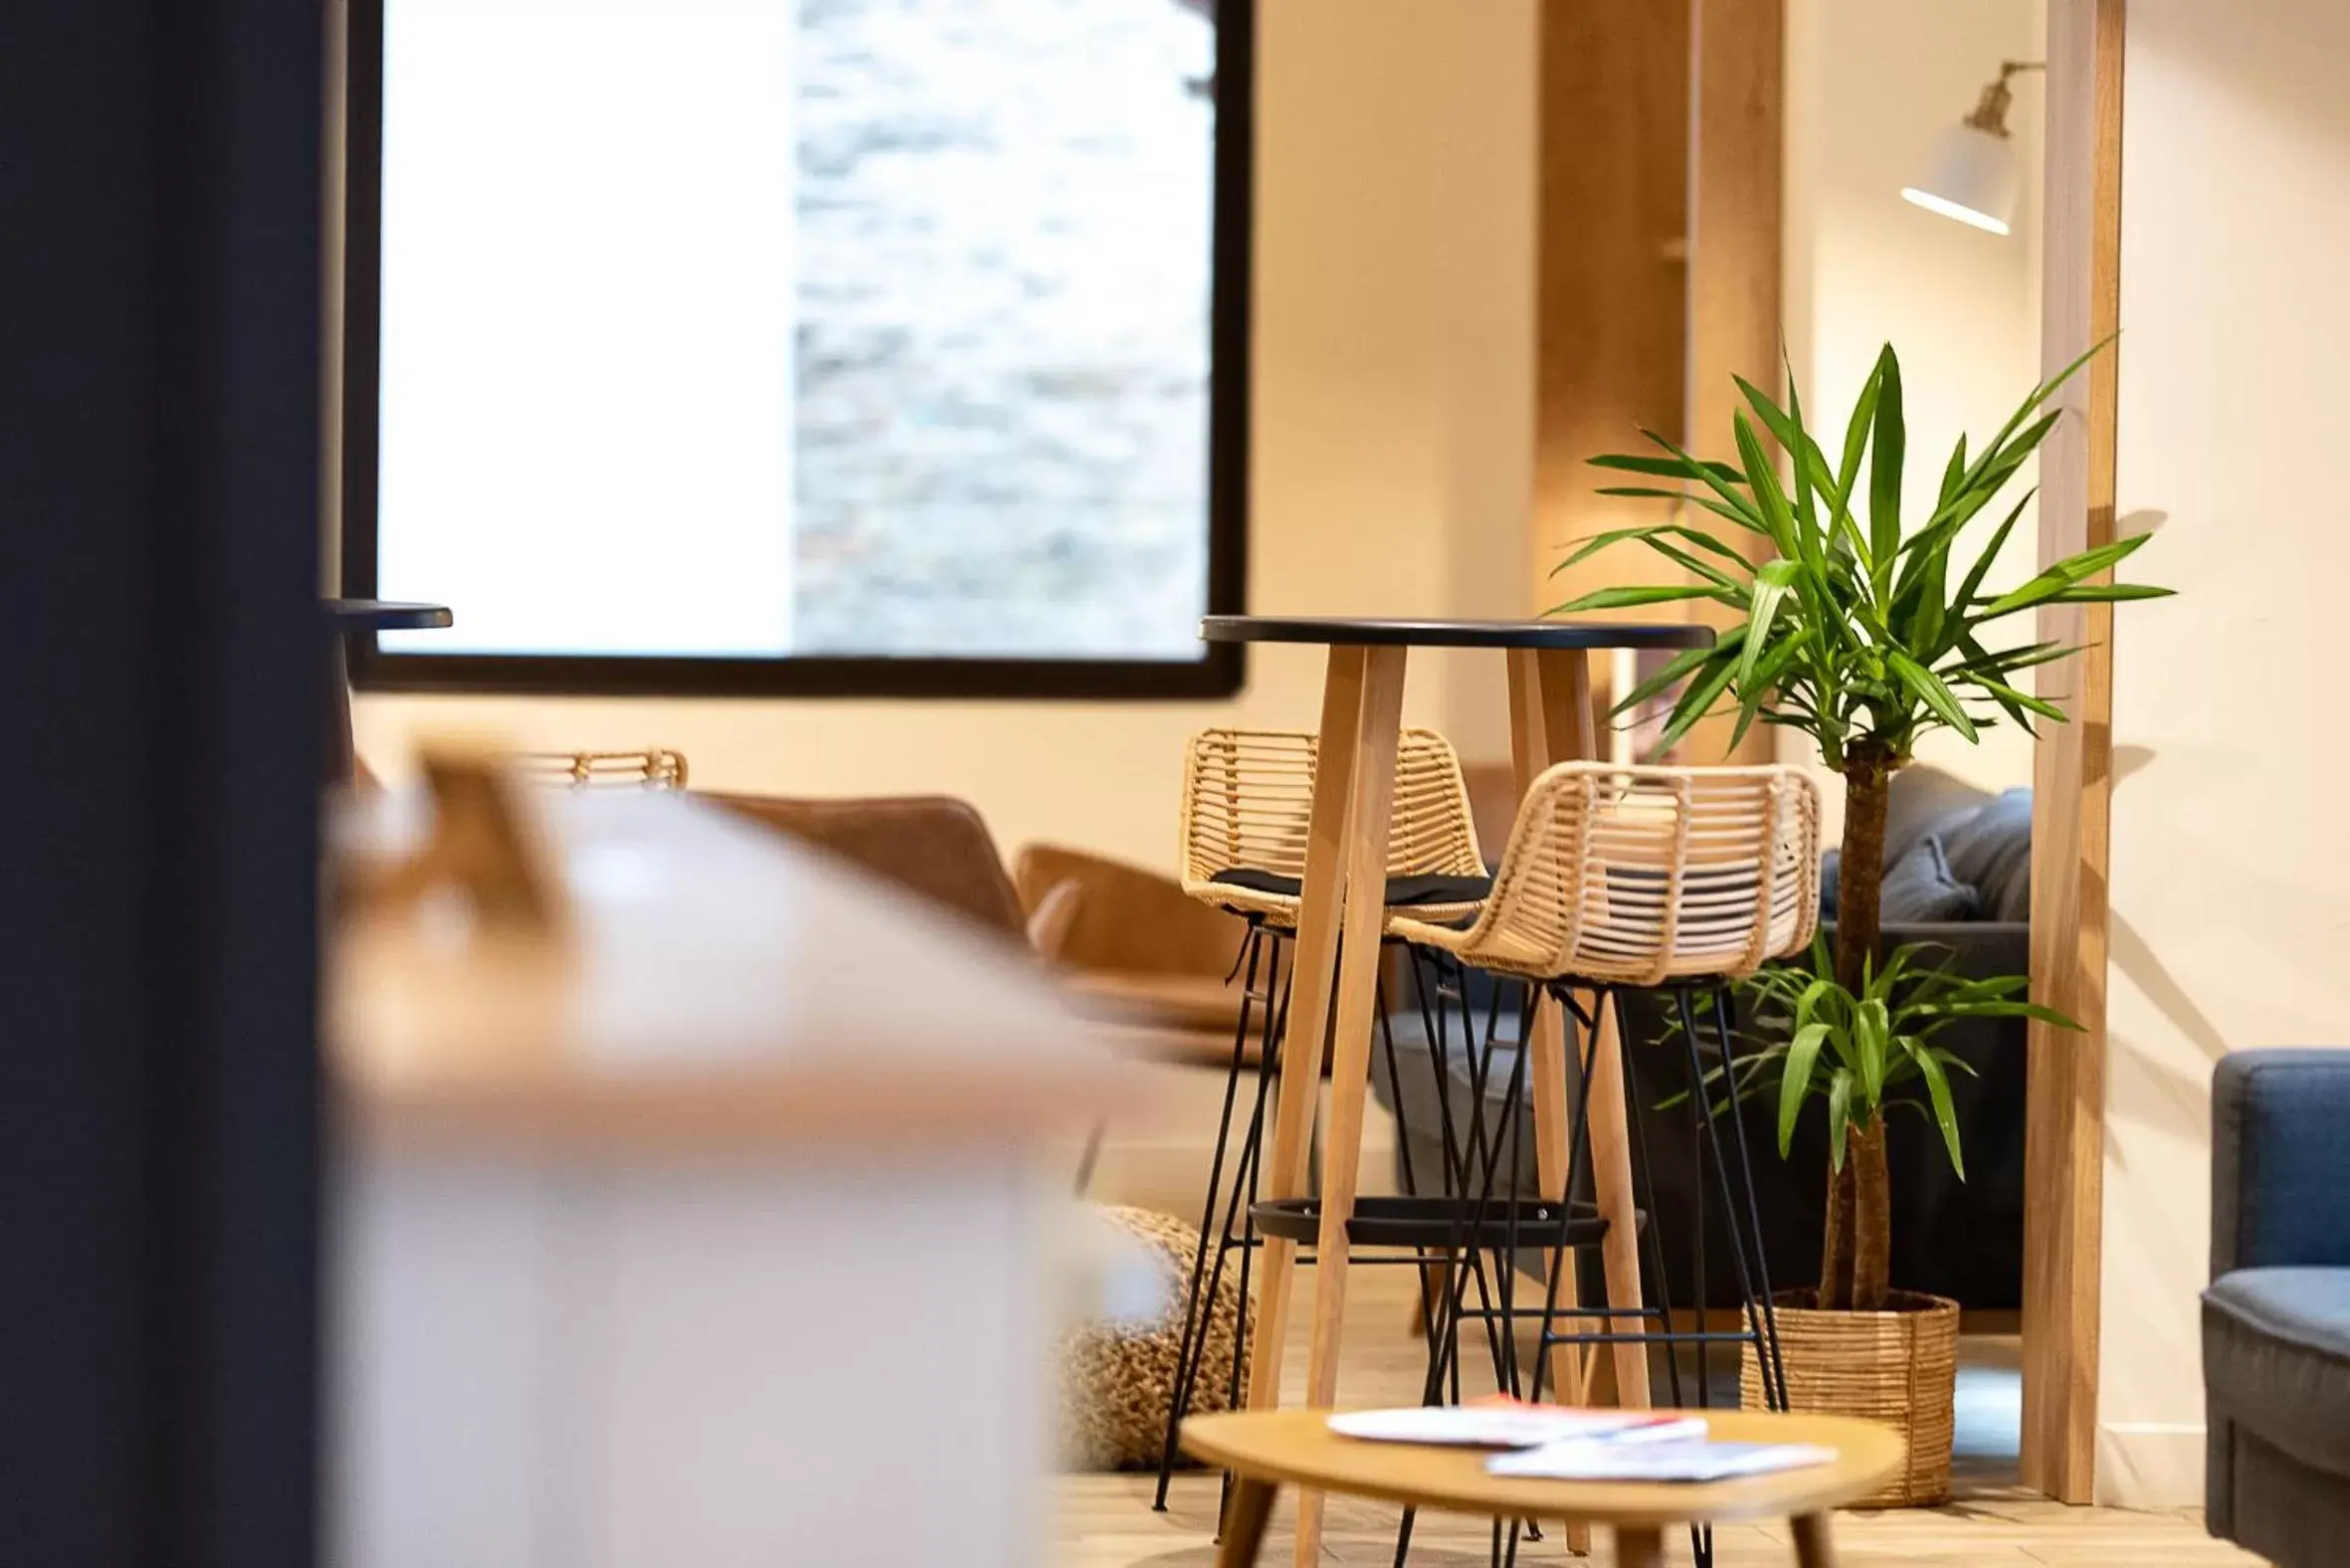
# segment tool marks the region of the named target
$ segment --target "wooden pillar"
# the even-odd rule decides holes
[[[1588,459],[1599,452],[1643,449],[1643,427],[1691,443],[1706,455],[1727,455],[1735,373],[1770,388],[1780,383],[1784,0],[1700,0],[1624,6],[1614,0],[1550,0],[1543,13],[1533,569],[1537,611],[1605,585],[1677,581],[1677,567],[1637,547],[1606,552],[1557,577],[1550,575],[1578,538],[1659,515],[1657,503],[1601,498]],[[1724,758],[1727,721],[1701,727],[1682,749],[1693,762]],[[1649,620],[1720,607],[1654,606],[1627,615]],[[1768,758],[1769,732],[1750,733],[1741,757]]]
[[[1783,397],[1781,318],[1785,23],[1783,0],[1693,0],[1690,46],[1689,228],[1686,303],[1686,441],[1697,454],[1733,462],[1732,415],[1745,407],[1733,375]],[[1728,742],[1734,719],[1727,715],[1700,722],[1683,747],[1687,762],[1768,762],[1773,756],[1773,731],[1756,725],[1732,754]],[[1736,623],[1737,612],[1709,601],[1691,601],[1692,616],[1721,628]],[[1756,541],[1741,535],[1730,542],[1745,549]]]
[[[1636,449],[1642,426],[1676,434],[1682,414],[1689,44],[1689,12],[1685,3],[1623,4],[1618,0],[1551,0],[1543,7],[1540,46],[1539,206],[1537,222],[1537,399],[1531,578],[1535,612],[1609,583],[1668,580],[1669,563],[1637,550],[1606,552],[1561,578],[1550,575],[1576,539],[1641,518],[1655,507],[1593,494],[1602,478],[1586,462],[1597,453]]]
[[[2112,607],[2093,605],[2043,608],[2036,637],[2080,645],[2085,652],[2049,670],[2041,693],[2066,707],[2070,722],[2043,724],[2036,745],[2031,967],[2034,999],[2079,1022],[2079,1034],[2032,1023],[2028,1038],[2021,1475],[2026,1483],[2071,1504],[2092,1500],[2097,1392],[2106,1036],[2107,881],[2111,771]],[[2043,333],[2043,364],[2053,373],[2118,326],[2124,0],[2049,0]],[[2060,394],[2071,416],[2057,426],[2041,452],[2040,558],[2044,564],[2114,539],[2118,344]]]

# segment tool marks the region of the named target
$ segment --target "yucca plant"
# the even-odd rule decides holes
[[[2004,490],[2061,417],[2043,406],[2100,347],[2036,389],[1976,457],[1962,437],[1944,469],[1933,511],[1913,528],[1900,515],[1906,440],[1899,361],[1888,343],[1861,388],[1834,467],[1807,428],[1791,374],[1786,408],[1741,377],[1736,383],[1754,417],[1733,416],[1737,465],[1700,460],[1661,435],[1644,431],[1657,453],[1595,457],[1595,467],[1686,487],[1614,486],[1600,493],[1675,502],[1667,520],[1607,531],[1583,542],[1558,571],[1612,546],[1637,542],[1688,573],[1686,582],[1599,589],[1555,608],[1556,615],[1703,598],[1743,617],[1709,647],[1684,652],[1623,698],[1620,714],[1682,683],[1660,743],[1668,747],[1711,711],[1734,708],[1733,747],[1756,721],[1802,731],[1847,784],[1834,958],[1826,973],[1859,1006],[1885,980],[1875,971],[1888,784],[1926,732],[1946,727],[1971,740],[2002,718],[2031,730],[2035,716],[2063,721],[2061,708],[2016,685],[2019,675],[2075,651],[2055,641],[1998,647],[1985,640],[1993,624],[2046,605],[2157,598],[2169,589],[2093,581],[2146,542],[2141,534],[2065,558],[2008,592],[1984,586],[2033,492],[2018,500],[1970,563],[1954,558],[1959,535]],[[1890,1212],[1881,1101],[1847,1106],[1845,1152],[1831,1179],[1819,1305],[1874,1311],[1886,1301]],[[1779,1059],[1797,1096],[1835,1093],[1836,1077],[1791,1052]]]
[[[1914,1105],[1936,1125],[1954,1170],[1964,1180],[1964,1151],[1948,1075],[1976,1072],[1965,1059],[1933,1042],[1943,1031],[1969,1018],[2031,1018],[2064,1029],[2078,1029],[2070,1018],[2025,999],[2028,976],[1964,977],[1947,965],[1956,955],[1931,943],[1905,943],[1878,965],[1869,955],[1859,991],[1849,990],[1833,977],[1834,959],[1824,935],[1814,941],[1811,965],[1769,965],[1738,984],[1759,1048],[1734,1059],[1726,1101],[1775,1091],[1778,1151],[1785,1157],[1804,1107],[1815,1094],[1825,1098],[1832,1170],[1842,1170],[1853,1128],[1871,1124],[1896,1105]],[[1715,1069],[1707,1079],[1717,1089],[1725,1070]],[[1923,1099],[1907,1091],[1922,1085]]]

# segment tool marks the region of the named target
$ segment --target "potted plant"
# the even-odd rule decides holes
[[[2146,542],[2141,534],[2068,557],[2004,593],[1984,586],[2032,494],[2019,498],[1970,562],[1957,558],[1958,534],[1996,499],[2060,417],[2044,405],[2096,349],[2033,392],[1977,455],[1962,438],[1943,471],[1932,513],[1912,528],[1900,516],[1906,439],[1898,358],[1887,344],[1860,392],[1835,465],[1806,427],[1791,378],[1786,409],[1742,378],[1737,383],[1752,414],[1733,417],[1737,465],[1700,460],[1650,431],[1657,453],[1596,457],[1596,467],[1683,487],[1611,486],[1600,493],[1676,502],[1666,520],[1607,531],[1585,542],[1558,570],[1612,546],[1638,542],[1687,574],[1671,584],[1604,588],[1557,607],[1556,614],[1710,599],[1743,617],[1707,648],[1686,651],[1623,698],[1623,714],[1683,683],[1662,732],[1666,748],[1717,707],[1735,709],[1733,747],[1757,720],[1805,734],[1847,787],[1834,941],[1818,972],[1763,980],[1788,1030],[1784,1042],[1740,1067],[1741,1091],[1778,1089],[1782,1137],[1812,1097],[1827,1104],[1833,1156],[1819,1284],[1776,1312],[1792,1404],[1813,1410],[1904,1408],[1907,1429],[1941,1432],[1940,1473],[1906,1474],[1889,1500],[1928,1501],[1944,1494],[1957,1320],[1955,1303],[1891,1290],[1885,1111],[1908,1079],[1922,1084],[1955,1161],[1961,1157],[1945,1079],[1950,1060],[1929,1043],[1942,1010],[2025,1010],[2022,978],[1970,990],[1905,953],[1879,963],[1879,905],[1889,782],[1926,732],[1949,728],[1972,742],[1989,724],[2064,718],[2063,710],[2016,685],[2021,673],[2074,652],[2049,641],[1991,647],[1992,626],[2045,605],[2153,598],[2169,590],[2095,580]],[[1923,1383],[1915,1374],[1939,1342],[1941,1375]]]

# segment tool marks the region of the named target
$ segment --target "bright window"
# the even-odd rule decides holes
[[[359,675],[378,684],[588,689],[1193,692],[1230,687],[1237,673],[1197,642],[1201,614],[1239,606],[1245,300],[1247,13],[1217,0],[368,0],[354,17],[345,549],[349,592],[452,605],[453,630],[386,635]]]

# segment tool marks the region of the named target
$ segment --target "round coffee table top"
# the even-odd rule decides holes
[[[1285,1410],[1191,1417],[1181,1425],[1182,1447],[1195,1457],[1252,1478],[1429,1508],[1507,1518],[1562,1519],[1659,1528],[1681,1523],[1791,1517],[1823,1512],[1868,1493],[1901,1466],[1904,1448],[1894,1431],[1872,1423],[1845,1417],[1708,1411],[1709,1436],[1722,1441],[1809,1444],[1837,1451],[1836,1463],[1717,1482],[1599,1482],[1491,1477],[1483,1470],[1487,1451],[1365,1441],[1330,1433],[1325,1410]]]
[[[1681,649],[1708,646],[1715,640],[1712,629],[1693,624],[1555,620],[1468,620],[1298,617],[1247,615],[1210,615],[1202,620],[1201,640],[1213,643],[1286,643],[1334,646],[1381,646],[1576,650],[1613,649]]]

